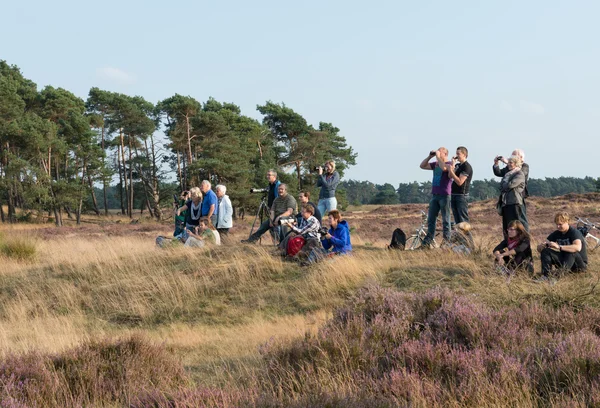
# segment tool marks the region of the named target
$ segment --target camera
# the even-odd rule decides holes
[[[431,150],[429,154],[433,156],[437,155],[436,154],[436,151],[435,150]]]
[[[320,227],[319,232],[322,236],[326,235],[328,232],[328,231],[327,227],[322,227],[324,226]]]
[[[295,219],[292,217],[289,217],[285,218],[280,218],[279,221],[279,225],[290,225],[294,223]]]
[[[323,169],[325,167],[323,166],[314,166],[312,170],[316,172],[320,171],[319,170],[319,169]]]
[[[545,247],[548,248],[549,248],[550,244],[549,246],[549,243],[545,243]]]
[[[250,193],[267,193],[268,191],[268,189],[266,188],[251,188],[250,191]]]
[[[503,159],[503,156],[499,155],[497,156],[496,156],[495,160],[499,160],[499,161]]]

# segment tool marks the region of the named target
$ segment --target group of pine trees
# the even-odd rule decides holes
[[[173,193],[196,186],[204,179],[226,185],[235,206],[252,206],[258,199],[249,195],[251,187],[265,187],[267,169],[281,169],[280,178],[289,184],[292,191],[302,188],[314,189],[315,174],[310,170],[330,159],[335,160],[340,174],[350,165],[355,164],[356,155],[334,124],[322,122],[315,128],[300,115],[285,105],[268,102],[256,108],[263,116],[262,123],[241,113],[240,108],[232,103],[222,103],[210,98],[204,104],[189,96],[175,95],[154,104],[139,96],[133,96],[92,88],[86,101],[66,90],[50,86],[38,91],[36,84],[23,76],[19,68],[0,59],[0,214],[2,222],[14,222],[21,217],[50,217],[59,227],[63,222],[63,213],[79,222],[83,211],[108,214],[110,190],[116,188],[121,213],[132,216],[137,205],[159,220],[170,202]],[[3,206],[8,208],[6,215]]]

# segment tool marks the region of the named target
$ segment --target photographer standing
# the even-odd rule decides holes
[[[455,169],[452,165],[448,169],[448,175],[453,181],[451,187],[451,207],[455,224],[458,224],[464,222],[469,222],[468,207],[469,188],[473,175],[473,170],[471,165],[467,162],[468,152],[467,148],[463,146],[459,146],[456,150],[456,155],[455,159],[458,162]]]
[[[326,162],[324,167],[318,167],[318,172],[317,187],[322,187],[319,194],[318,209],[321,215],[325,216],[329,211],[337,209],[337,200],[335,196],[335,191],[340,181],[340,177],[337,171],[335,171],[335,163],[332,159]]]
[[[254,243],[267,231],[271,229],[272,236],[277,236],[279,242],[281,239],[280,229],[281,230],[280,220],[289,217],[293,217],[296,212],[297,204],[295,198],[290,194],[288,194],[286,184],[279,184],[278,189],[278,196],[273,201],[270,212],[270,218],[262,223],[256,232],[255,232],[246,240],[242,240],[243,243]]]

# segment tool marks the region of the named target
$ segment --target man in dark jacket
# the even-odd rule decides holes
[[[555,215],[554,219],[557,230],[550,234],[544,243],[540,244],[537,249],[540,254],[543,276],[548,277],[553,266],[564,269],[567,271],[579,272],[587,269],[588,260],[585,239],[579,230],[569,225],[570,218],[568,212],[560,212]]]

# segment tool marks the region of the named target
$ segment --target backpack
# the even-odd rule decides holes
[[[298,254],[299,251],[301,250],[305,243],[305,238],[301,236],[294,236],[288,240],[287,247],[287,255],[292,257]]]
[[[395,249],[404,250],[406,242],[406,234],[399,228],[398,228],[393,231],[391,242],[387,247],[387,249]]]

